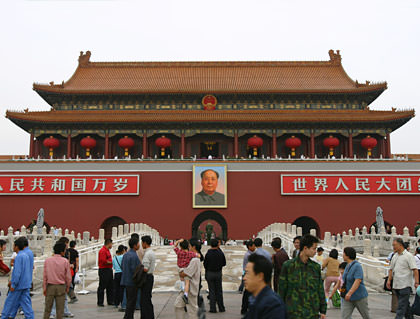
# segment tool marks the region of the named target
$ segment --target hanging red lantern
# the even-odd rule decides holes
[[[119,139],[118,144],[120,147],[124,149],[124,156],[127,157],[128,157],[128,150],[133,147],[135,143],[133,139],[131,137],[125,136],[124,137]]]
[[[369,156],[373,155],[371,153],[372,149],[376,147],[377,143],[377,141],[375,138],[371,137],[368,135],[367,137],[362,139],[361,144],[362,147],[366,149],[367,149],[367,155]]]
[[[339,144],[339,139],[330,135],[330,136],[324,139],[323,141],[323,145],[329,149],[329,155],[332,156],[334,155],[334,148],[336,148]]]
[[[291,150],[291,155],[293,158],[296,154],[296,148],[300,147],[302,143],[300,139],[294,136],[290,136],[292,137],[286,139],[285,143],[286,147],[290,148]]]
[[[168,138],[164,136],[160,137],[155,140],[155,145],[159,148],[160,148],[161,153],[161,157],[164,157],[165,155],[165,149],[171,146],[171,140]]]
[[[49,156],[52,157],[53,155],[53,151],[54,149],[59,147],[60,143],[60,141],[56,138],[52,136],[49,137],[43,140],[43,145],[49,149]]]
[[[89,136],[88,136],[81,139],[80,144],[82,147],[86,149],[86,157],[88,157],[90,156],[90,152],[96,145],[96,140]]]
[[[254,136],[248,139],[247,143],[248,147],[252,148],[253,150],[253,156],[258,156],[258,148],[260,148],[263,144],[263,139],[255,135]]]

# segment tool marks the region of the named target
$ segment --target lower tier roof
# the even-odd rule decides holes
[[[300,123],[304,124],[329,123],[346,123],[350,124],[365,123],[394,123],[392,129],[396,129],[414,117],[414,110],[402,111],[375,111],[366,109],[366,110],[252,110],[207,111],[199,110],[144,110],[122,111],[113,110],[87,111],[59,111],[55,110],[34,112],[24,112],[6,111],[6,117],[24,129],[34,126],[39,126],[43,124],[81,124],[137,124],[153,124],[211,123],[264,123],[271,124]]]

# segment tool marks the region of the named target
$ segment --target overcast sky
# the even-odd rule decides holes
[[[344,68],[353,80],[388,81],[388,89],[371,105],[372,109],[413,108],[420,112],[420,0],[371,0],[353,1],[291,0],[257,1],[239,0],[185,1],[181,0],[153,1],[92,0],[64,1],[11,0],[0,2],[0,113],[0,154],[27,154],[29,150],[29,135],[4,117],[6,110],[48,110],[49,106],[32,89],[33,82],[60,82],[69,78],[76,69],[79,52],[88,50],[92,51],[91,61],[165,61],[218,60],[328,60],[328,49],[340,49]],[[392,153],[420,153],[419,131],[420,127],[420,115],[391,135]]]

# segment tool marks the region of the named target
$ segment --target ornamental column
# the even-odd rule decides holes
[[[147,133],[144,133],[143,136],[143,149],[142,154],[143,152],[143,157],[146,158],[148,156],[147,151],[147,146],[148,148],[147,141]]]
[[[353,140],[352,133],[350,133],[348,139],[348,155],[350,158],[354,157],[353,150]]]
[[[382,137],[380,140],[380,153],[382,156],[382,158],[386,158],[386,146],[385,137]]]
[[[29,156],[30,158],[34,157],[34,135],[32,132],[30,135],[30,143]]]
[[[181,133],[181,155],[184,159],[185,157],[185,134],[183,133]]]
[[[315,137],[313,132],[311,132],[310,137],[310,156],[311,158],[315,158]]]
[[[109,159],[109,133],[106,133],[105,136],[105,149],[104,151],[105,159]]]
[[[72,147],[71,142],[72,144],[71,140],[72,142],[71,138],[71,134],[68,134],[67,137],[67,155],[66,155],[68,159],[72,157],[71,150],[71,145]]]
[[[275,158],[277,154],[277,137],[275,132],[273,132],[272,135],[272,158]]]
[[[239,156],[239,149],[238,134],[236,131],[234,134],[234,157],[237,158],[235,157]]]
[[[390,133],[387,133],[386,136],[386,156],[387,158],[391,158],[391,148]]]
[[[37,158],[39,154],[39,143],[38,138],[35,138],[34,143],[34,157]]]

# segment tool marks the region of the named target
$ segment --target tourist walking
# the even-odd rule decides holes
[[[59,319],[63,318],[64,312],[64,305],[66,294],[69,290],[71,285],[71,279],[70,265],[68,260],[64,258],[66,246],[63,242],[57,242],[54,246],[54,255],[46,259],[44,263],[43,278],[43,292],[45,299],[44,319],[49,319],[50,317],[53,304],[55,301],[56,307],[56,318]]]
[[[260,255],[252,254],[249,258],[246,268],[246,272],[244,278],[245,286],[246,290],[252,294],[250,307],[244,318],[249,319],[286,319],[286,308],[282,299],[271,290],[270,286],[273,267],[271,263],[264,257]]]
[[[140,305],[141,319],[154,319],[154,309],[152,301],[152,292],[154,281],[154,272],[156,263],[156,259],[155,254],[150,246],[151,246],[152,242],[152,238],[148,235],[142,236],[141,240],[144,251],[143,261],[144,271],[147,275],[146,276],[146,280],[140,291],[141,292]]]
[[[125,246],[123,245],[119,245],[116,254],[113,258],[114,280],[114,294],[113,292],[114,298],[114,305],[117,309],[118,307],[122,301],[124,292],[124,288],[121,284],[122,270],[122,262],[123,256],[126,251]]]
[[[72,240],[69,244],[70,248],[68,248],[66,252],[68,256],[71,270],[72,280],[68,295],[70,299],[69,303],[74,303],[78,301],[74,291],[75,285],[74,280],[79,268],[79,254],[77,250],[76,249],[76,241]]]
[[[124,286],[127,300],[126,305],[124,319],[133,319],[136,303],[138,289],[133,280],[133,276],[138,265],[140,265],[140,261],[138,257],[137,252],[140,246],[139,239],[135,237],[130,237],[129,244],[130,250],[123,255],[121,267],[122,268],[121,285]]]
[[[210,245],[211,247],[208,251],[205,256],[204,262],[205,274],[205,278],[208,284],[209,293],[210,301],[210,313],[217,313],[216,303],[220,312],[225,312],[224,299],[223,301],[222,278],[222,270],[226,265],[226,261],[225,256],[221,249],[218,248],[218,239],[210,239]]]
[[[329,257],[324,260],[322,264],[322,270],[326,269],[326,276],[324,282],[325,295],[329,297],[330,293],[331,285],[335,284],[338,282],[340,274],[339,273],[339,267],[340,263],[338,260],[338,253],[337,249],[332,249],[329,254]]]
[[[254,253],[256,249],[255,244],[252,240],[246,241],[246,245],[248,249],[244,256],[243,261],[243,276],[245,275],[245,271],[250,255]],[[241,310],[241,314],[243,315],[248,311],[250,292],[249,292],[244,288],[243,290]]]
[[[323,254],[324,252],[324,248],[320,247],[317,248],[317,253],[315,257],[316,262],[320,264],[321,265],[323,264],[324,260]]]
[[[278,293],[278,281],[281,271],[283,265],[288,259],[289,261],[289,257],[285,250],[281,247],[281,243],[282,243],[280,238],[277,239],[272,241],[271,245],[275,253],[274,253],[272,257],[273,261],[273,266],[274,270],[273,275],[273,288],[274,292]]]
[[[299,251],[299,255],[283,264],[281,273],[279,279],[279,293],[286,305],[288,318],[299,318],[312,319],[319,318],[323,319],[326,318],[326,312],[327,308],[325,295],[321,275],[321,268],[319,264],[312,260],[316,253],[317,245],[319,242],[318,238],[308,234],[303,237],[300,241]]]
[[[97,291],[97,305],[103,308],[104,304],[104,293],[106,289],[107,305],[113,305],[113,280],[112,261],[112,257],[110,251],[112,247],[112,239],[105,239],[104,246],[100,249],[98,257],[98,263],[99,271],[98,269],[99,279],[99,285]]]
[[[272,257],[270,253],[261,246],[263,246],[263,242],[261,238],[255,238],[254,241],[254,243],[256,247],[255,254],[264,256],[266,258],[271,262],[272,261]]]
[[[341,319],[351,319],[351,317],[355,307],[358,310],[363,319],[370,319],[368,304],[368,293],[365,287],[363,277],[363,270],[361,264],[356,259],[356,250],[352,247],[345,247],[343,251],[343,258],[347,265],[343,275],[343,283],[341,291],[342,298],[341,309]]]
[[[187,305],[183,298],[183,291],[179,292],[178,296],[176,297],[174,305],[175,309],[176,319],[183,319],[187,315],[189,319],[196,319],[197,317],[198,308],[197,301],[199,293],[201,276],[201,263],[199,258],[195,256],[190,262],[187,268],[184,268],[180,275],[186,277],[187,275],[190,279],[189,301]],[[195,239],[190,240],[191,251],[197,254],[201,255],[201,245],[199,241]]]
[[[177,255],[177,260],[178,272],[181,272],[184,268],[188,267],[190,260],[195,257],[199,257],[194,252],[190,251],[189,250],[189,243],[187,240],[181,239],[177,241],[176,241],[174,246],[174,250]],[[184,299],[185,303],[188,303],[189,281],[190,280],[188,277],[182,278],[184,277],[180,277],[181,285],[181,289],[184,293]],[[177,246],[179,245],[180,247]]]
[[[395,319],[412,318],[413,316],[411,312],[409,301],[413,285],[416,289],[419,285],[419,275],[416,263],[413,255],[406,250],[402,238],[395,238],[393,241],[393,246],[395,253],[391,261],[387,284],[387,288],[392,288],[398,299],[398,305]]]
[[[69,242],[70,242],[68,238],[63,236],[64,237],[59,238],[59,240],[55,243],[63,243],[65,246],[66,247],[64,256],[62,257],[70,261],[68,249],[69,247]],[[64,317],[68,317],[70,318],[74,317],[74,314],[71,313],[68,307],[68,300],[66,295],[65,294],[64,301]],[[54,299],[53,304],[51,311],[50,319],[54,319],[56,316],[56,303]]]
[[[1,275],[5,275],[9,273],[10,272],[10,268],[4,263],[4,257],[3,253],[6,249],[6,241],[1,239],[0,240],[0,273]]]
[[[140,263],[142,262],[143,254],[144,256],[144,251],[142,247],[140,242],[140,238],[138,233],[133,233],[132,235],[131,233],[131,238],[136,238],[139,242],[139,248],[136,252],[138,256]],[[121,304],[121,308],[120,311],[125,311],[127,299],[125,290],[123,294],[123,299]],[[136,305],[135,309],[138,310],[140,309],[140,299],[141,289],[138,289],[137,297],[136,301]]]
[[[340,300],[341,297],[339,292],[342,287],[343,283],[343,276],[345,269],[347,265],[347,262],[341,262],[339,266],[339,271],[340,275],[338,280],[334,286],[330,294],[331,295],[325,296],[328,297],[329,301],[331,301],[334,303],[333,298],[334,294],[338,293],[338,298],[336,299]],[[340,308],[341,306],[341,301],[340,303]],[[334,304],[332,305],[336,306]]]
[[[23,251],[25,247],[24,241],[21,237],[14,241],[14,251],[17,254],[14,260],[13,269],[11,279],[8,285],[9,289],[9,292],[4,303],[2,314],[2,318],[14,318],[20,305],[22,309],[26,319],[33,319],[34,317],[30,295],[30,290],[32,282],[32,276],[33,268],[31,268],[31,263],[28,255]]]
[[[292,253],[292,258],[296,258],[299,254],[300,248],[300,243],[302,236],[296,236],[293,240],[293,244],[295,248]]]

